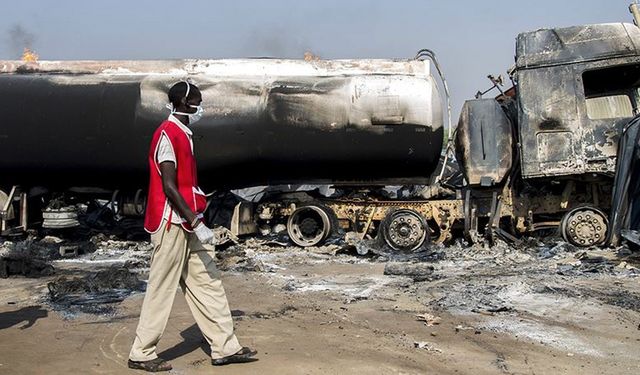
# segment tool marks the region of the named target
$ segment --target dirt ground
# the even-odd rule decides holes
[[[490,247],[457,245],[434,249],[429,258],[434,270],[426,275],[393,276],[383,274],[389,259],[377,256],[359,256],[335,246],[307,249],[270,246],[252,240],[219,252],[225,285],[240,342],[259,350],[256,362],[212,368],[204,343],[180,291],[178,291],[169,323],[159,347],[159,355],[173,363],[172,374],[627,374],[640,374],[640,291],[636,255],[623,248],[581,251],[561,242],[551,241],[536,241],[517,247],[503,245]],[[77,257],[52,260],[55,275],[36,278],[11,276],[0,281],[0,374],[105,374],[142,373],[126,368],[127,356],[133,337],[143,296],[142,292],[124,293],[122,302],[96,299],[95,306],[85,300],[65,305],[51,300],[47,283],[65,278],[79,278],[123,265],[145,279],[146,242],[97,241],[97,251]],[[3,243],[5,251],[17,251],[17,244]]]

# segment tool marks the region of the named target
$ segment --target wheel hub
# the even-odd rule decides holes
[[[427,229],[421,217],[416,213],[412,211],[400,211],[392,214],[389,221],[384,234],[386,243],[393,249],[403,251],[411,251],[416,249],[421,246],[425,239],[427,234]]]
[[[321,224],[316,219],[316,218],[307,217],[303,219],[302,219],[299,225],[300,229],[301,232],[306,236],[311,236],[311,235],[315,236]]]
[[[562,224],[562,234],[564,239],[577,246],[589,246],[602,244],[606,239],[607,227],[608,225],[606,217],[601,211],[594,208],[578,208],[567,213],[563,219]]]

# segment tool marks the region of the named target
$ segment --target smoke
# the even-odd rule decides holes
[[[20,24],[16,24],[9,28],[7,35],[7,40],[11,54],[16,56],[16,58],[20,58],[25,48],[32,49],[34,43],[36,39],[35,35]]]
[[[290,29],[286,29],[279,27],[273,27],[271,28],[262,28],[253,30],[247,42],[239,53],[245,56],[259,56],[283,58],[303,58],[306,52],[312,50],[307,42],[299,34],[297,35]]]

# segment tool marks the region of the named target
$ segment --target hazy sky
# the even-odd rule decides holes
[[[0,42],[0,59],[16,59],[21,53],[24,44],[29,44],[44,59],[146,59],[255,57],[262,56],[300,58],[307,49],[323,58],[408,58],[421,48],[432,48],[439,57],[452,91],[454,116],[458,113],[464,100],[472,97],[478,89],[490,87],[486,74],[503,74],[512,65],[517,33],[541,28],[605,22],[631,22],[632,18],[628,11],[629,0],[592,0],[572,1],[550,0],[520,1],[425,1],[397,0],[393,1],[349,0],[298,1],[278,0],[193,1],[133,0],[90,1],[68,0],[29,0],[25,1],[4,1],[0,14],[0,23],[4,36]]]

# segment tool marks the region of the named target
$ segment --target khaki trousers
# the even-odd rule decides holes
[[[157,358],[156,347],[166,327],[178,285],[180,286],[197,324],[211,348],[211,357],[215,359],[234,354],[239,351],[241,347],[234,333],[233,323],[226,296],[215,262],[214,246],[204,246],[193,233],[186,232],[180,225],[172,224],[168,227],[165,222],[161,229],[150,237],[154,248],[151,261],[149,278],[134,342],[128,358],[135,361],[147,361]]]

